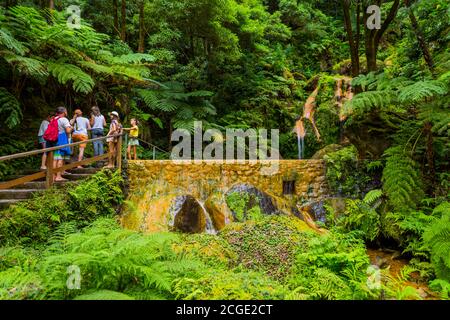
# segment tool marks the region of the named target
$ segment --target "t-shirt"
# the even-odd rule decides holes
[[[42,137],[45,133],[45,132],[47,129],[49,125],[49,121],[45,120],[41,122],[40,128],[38,133],[38,137]]]
[[[66,132],[66,128],[70,128],[71,127],[70,123],[68,119],[64,117],[58,119],[58,132],[60,133],[64,133]]]
[[[113,129],[113,125],[117,126],[116,127],[116,131],[112,133],[114,134],[112,135],[118,134],[122,131],[122,127],[120,123],[116,120],[112,120],[111,124],[110,125],[110,133]]]
[[[74,134],[82,134],[87,136],[88,134],[88,129],[90,125],[89,120],[86,118],[82,117],[78,117],[75,121],[73,126],[75,130],[74,129]]]
[[[139,128],[134,129],[130,130],[130,137],[135,138],[137,138],[139,135]]]
[[[101,116],[95,116],[94,119],[94,126],[93,124],[92,129],[104,129],[104,125],[105,119],[103,115],[99,115]]]

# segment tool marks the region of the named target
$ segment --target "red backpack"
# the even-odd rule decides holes
[[[58,141],[58,136],[59,132],[58,125],[58,120],[61,118],[59,117],[54,117],[49,124],[47,129],[44,134],[43,138],[48,142],[52,142],[54,143]]]

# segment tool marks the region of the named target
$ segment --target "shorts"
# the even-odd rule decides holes
[[[89,140],[89,137],[87,135],[81,134],[73,134],[72,137],[73,142],[81,142]],[[81,148],[86,148],[87,146],[87,144],[82,144],[78,146]]]
[[[54,160],[58,161],[61,160],[67,161],[70,160],[70,155],[65,154],[67,153],[61,152],[59,151],[61,150],[58,150],[54,152]]]
[[[138,138],[130,137],[128,144],[128,146],[138,146],[140,145],[139,142]]]
[[[71,152],[70,147],[65,147],[54,152],[54,160],[70,160],[70,158]],[[69,144],[69,140],[66,133],[65,132],[63,133],[59,133],[58,138],[57,146],[61,146]]]

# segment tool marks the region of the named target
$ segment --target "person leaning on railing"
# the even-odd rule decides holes
[[[89,137],[88,133],[91,129],[90,121],[87,118],[83,117],[83,112],[79,109],[74,111],[74,116],[70,123],[74,130],[72,137],[73,142],[84,142],[89,140]],[[79,145],[79,150],[78,161],[81,162],[84,156],[84,152],[87,146],[87,142]],[[78,168],[83,168],[82,166],[78,166]]]
[[[138,125],[139,125],[138,121],[136,118],[132,118],[130,122],[131,126],[131,128],[126,128],[122,129],[125,131],[129,131],[130,132],[127,150],[128,160],[133,160],[131,159],[137,160],[137,148],[139,145],[139,138],[138,140],[139,134],[139,129]],[[133,152],[133,158],[132,155],[132,150]]]
[[[119,137],[114,137],[114,135],[118,135],[122,133],[122,125],[120,124],[120,120],[118,112],[114,111],[109,114],[111,119],[110,129],[108,133],[107,144],[108,142],[109,148],[109,160],[108,165],[104,168],[114,168],[115,166],[115,162],[117,151],[117,146]]]

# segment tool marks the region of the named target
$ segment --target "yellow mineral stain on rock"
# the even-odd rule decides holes
[[[272,175],[262,175],[262,168],[274,164],[269,161],[262,161],[255,163],[248,162],[242,163],[211,161],[206,161],[198,163],[190,161],[175,162],[169,160],[165,161],[130,161],[128,168],[128,174],[130,182],[129,202],[133,204],[127,207],[121,219],[122,225],[130,229],[148,232],[167,231],[170,217],[170,208],[176,196],[190,195],[204,204],[210,215],[216,230],[220,230],[228,223],[232,221],[232,215],[225,201],[224,196],[228,190],[237,184],[247,183],[272,196],[278,207],[284,212],[290,213],[292,205],[300,201],[316,200],[326,196],[327,188],[325,177],[325,162],[321,160],[281,160],[277,163],[279,171]],[[295,180],[295,193],[287,196],[283,194],[283,181],[289,181]]]

